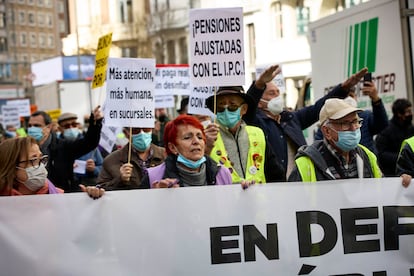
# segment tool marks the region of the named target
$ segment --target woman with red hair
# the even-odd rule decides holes
[[[231,173],[227,168],[218,164],[205,154],[205,149],[206,139],[203,126],[195,117],[188,115],[181,115],[166,124],[164,132],[164,144],[168,155],[163,164],[148,169],[148,175],[143,180],[143,184],[149,185],[153,188],[185,187],[190,186],[219,185],[228,184],[232,184]]]

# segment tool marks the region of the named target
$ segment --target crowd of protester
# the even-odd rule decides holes
[[[219,87],[214,95],[206,99],[206,106],[215,114],[215,118],[188,114],[188,97],[183,97],[177,117],[170,116],[165,108],[156,109],[156,121],[153,128],[124,127],[123,132],[125,143],[108,154],[99,145],[103,116],[99,106],[95,108],[89,116],[87,130],[80,129],[77,115],[69,112],[61,114],[55,123],[45,111],[36,111],[28,118],[26,135],[10,126],[0,128],[0,194],[4,196],[84,192],[93,198],[99,198],[108,190],[171,188],[210,185],[239,184],[244,188],[254,185],[291,181],[313,182],[349,178],[372,178],[401,176],[403,185],[408,186],[414,173],[414,127],[412,123],[412,104],[406,99],[396,99],[392,106],[392,117],[389,121],[385,109],[374,82],[363,82],[362,78],[367,72],[367,68],[362,69],[334,87],[331,91],[311,105],[294,111],[285,106],[279,89],[272,80],[280,73],[280,67],[275,65],[269,67],[252,83],[247,92],[240,86]],[[356,87],[371,99],[372,111],[359,109],[355,91]],[[320,125],[313,144],[308,145],[302,131],[315,123]]]

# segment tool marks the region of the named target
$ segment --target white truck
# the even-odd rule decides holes
[[[412,20],[409,16],[413,14],[414,0],[371,0],[309,24],[309,41],[311,49],[313,100],[320,98],[333,87],[364,67],[368,67],[389,115],[391,114],[391,106],[394,100],[400,98],[407,98],[413,102],[413,91],[412,58],[411,54],[412,44],[412,36],[407,26],[414,27]],[[364,108],[370,108],[370,102],[368,96],[358,95],[359,107]]]

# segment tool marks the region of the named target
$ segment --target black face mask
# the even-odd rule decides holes
[[[412,124],[412,122],[413,116],[411,115],[407,115],[409,116],[405,116],[403,119],[403,124],[406,126],[408,126]]]

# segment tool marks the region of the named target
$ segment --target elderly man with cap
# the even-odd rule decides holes
[[[101,170],[103,162],[103,158],[101,152],[97,146],[96,148],[84,155],[80,157],[75,160],[74,167],[82,167],[78,164],[85,163],[84,170],[78,170],[74,174],[74,179],[77,184],[82,184],[88,186],[96,186],[96,180]],[[65,140],[72,141],[82,138],[83,134],[81,130],[77,121],[78,118],[76,114],[72,113],[63,113],[58,119],[59,130],[63,133],[61,134],[60,138]]]
[[[263,132],[260,128],[246,125],[241,117],[250,109],[255,109],[255,104],[252,98],[244,92],[242,86],[234,86],[230,87],[220,87],[216,93],[216,103],[213,95],[206,99],[206,106],[212,111],[216,111],[218,126],[214,124],[209,125],[206,130],[206,135],[216,135],[214,144],[207,145],[206,151],[212,159],[230,169],[233,183],[242,183],[242,181],[247,181],[259,183],[286,181],[285,172],[281,165],[277,160]]]
[[[75,160],[91,151],[97,147],[100,139],[100,135],[102,124],[103,115],[99,106],[95,108],[90,117],[88,130],[83,137],[75,140],[63,139],[58,139],[49,115],[42,111],[38,111],[31,114],[28,124],[28,134],[36,139],[43,154],[48,156],[49,161],[46,167],[48,171],[48,179],[56,186],[68,192],[80,191],[78,184],[74,181],[73,166]],[[77,119],[67,118],[72,121]],[[58,120],[63,123],[64,120]]]
[[[360,127],[363,122],[357,114],[362,110],[350,105],[343,100],[334,98],[326,100],[319,114],[319,118],[324,139],[319,141],[315,141],[312,145],[299,148],[295,161],[295,167],[287,180],[294,181],[312,182],[324,180],[344,179],[353,178],[378,178],[382,177],[382,173],[377,164],[377,158],[370,150],[359,144],[361,137]]]

